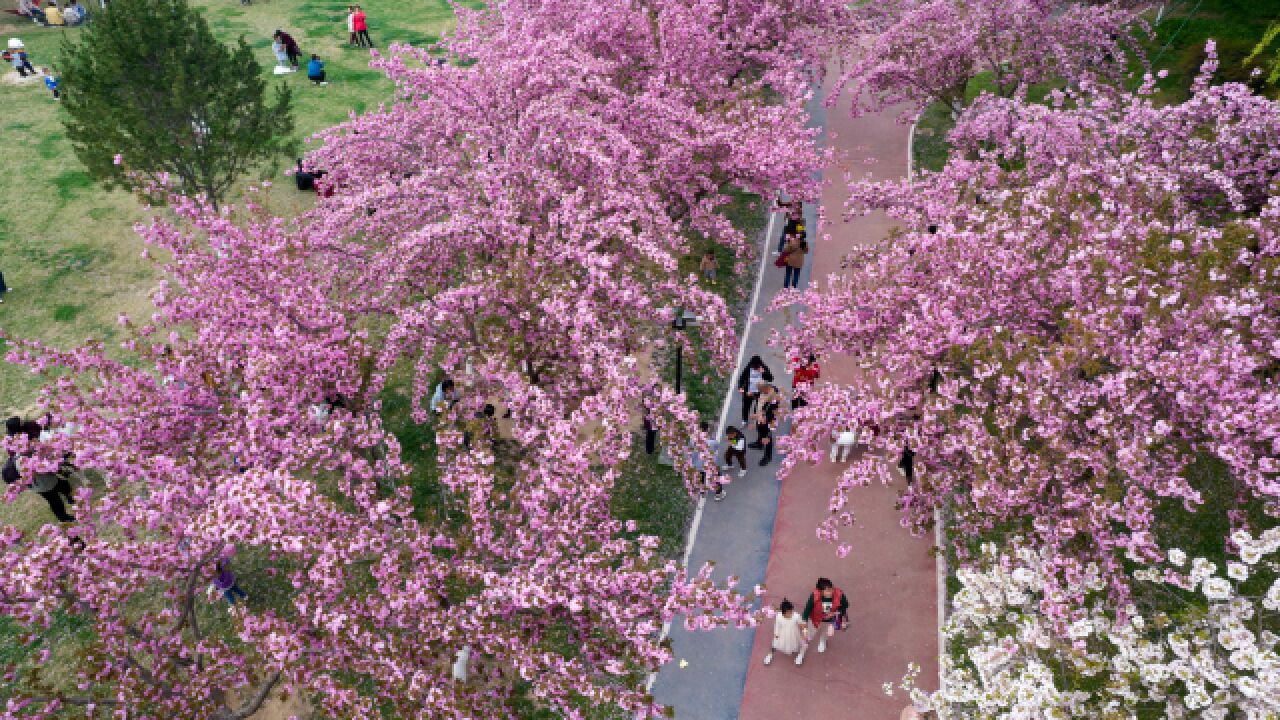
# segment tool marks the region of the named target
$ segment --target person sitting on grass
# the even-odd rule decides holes
[[[83,24],[87,19],[88,14],[85,7],[78,4],[76,0],[70,0],[68,7],[63,12],[63,17],[67,26],[77,26]]]
[[[324,64],[316,54],[312,54],[308,66],[308,78],[314,82],[317,86],[327,85],[326,77],[324,69]]]
[[[54,0],[50,0],[45,11],[45,21],[48,26],[66,26],[66,21]]]
[[[51,92],[54,99],[59,100],[60,98],[59,83],[58,79],[51,74],[48,68],[42,67],[40,71],[44,78],[44,83]]]

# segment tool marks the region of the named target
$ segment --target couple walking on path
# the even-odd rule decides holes
[[[771,665],[775,652],[795,655],[795,665],[802,665],[805,655],[815,636],[818,641],[817,652],[825,653],[827,639],[835,635],[835,630],[848,630],[848,600],[841,589],[834,586],[830,579],[821,576],[816,583],[815,588],[808,598],[801,614],[797,615],[790,600],[783,598],[774,617],[774,631],[770,649],[763,659],[763,664]]]

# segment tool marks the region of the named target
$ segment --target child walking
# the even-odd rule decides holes
[[[762,659],[765,665],[771,664],[775,652],[779,652],[789,655],[799,652],[808,642],[808,631],[805,625],[805,621],[795,612],[794,605],[785,597],[778,606],[778,612],[774,618],[774,631],[770,652]]]
[[[725,453],[723,470],[727,471],[732,468],[733,463],[736,459],[740,466],[738,477],[745,476],[747,471],[746,464],[746,451],[747,442],[744,433],[736,427],[729,427],[726,431],[726,441],[727,445]],[[716,499],[722,499],[723,493],[721,489],[717,487]]]

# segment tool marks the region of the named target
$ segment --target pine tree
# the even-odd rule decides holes
[[[292,126],[289,89],[280,84],[270,100],[260,67],[242,36],[234,48],[217,41],[203,17],[182,0],[115,0],[83,30],[79,42],[66,41],[60,63],[67,131],[77,154],[93,176],[109,186],[142,187],[167,175],[178,180],[184,193],[202,194],[216,206],[239,176],[255,163],[277,157],[289,149]]]

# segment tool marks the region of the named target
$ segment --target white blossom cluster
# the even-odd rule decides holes
[[[1015,541],[1004,552],[988,544],[979,562],[956,573],[963,588],[953,596],[953,611],[944,630],[942,689],[932,694],[910,688],[915,706],[933,708],[941,719],[1047,720],[1077,718],[1101,720],[1157,717],[1194,720],[1280,720],[1280,638],[1274,631],[1280,624],[1280,530],[1277,526],[1255,536],[1240,530],[1230,536],[1241,562],[1228,562],[1225,570],[1206,558],[1189,558],[1181,549],[1169,549],[1164,566],[1148,566],[1134,572],[1134,597],[1145,607],[1145,616],[1135,603],[1119,609],[1110,604],[1098,568],[1088,568],[1073,587],[1086,600],[1066,622],[1056,624],[1040,610],[1049,562],[1047,553]]]

